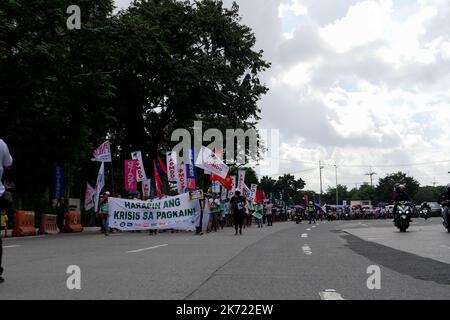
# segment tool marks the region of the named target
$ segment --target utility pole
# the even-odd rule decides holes
[[[319,202],[320,206],[322,206],[322,202],[321,200],[323,192],[322,185],[322,169],[325,167],[321,165],[321,161],[319,161],[319,165],[320,179],[320,189]]]
[[[337,165],[334,165],[335,169],[336,185],[336,205],[337,207],[339,203],[338,198],[338,185],[337,170]]]
[[[370,168],[370,172],[365,174],[365,175],[370,176],[371,189],[372,187],[373,189],[373,175],[375,175],[378,173],[374,172],[373,171],[371,166]]]

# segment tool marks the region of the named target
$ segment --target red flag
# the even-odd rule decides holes
[[[164,173],[167,174],[167,169],[161,158],[158,156],[157,156],[159,163],[160,166]]]
[[[154,165],[155,183],[157,195],[157,197],[160,197],[162,195],[161,188],[162,184],[161,179],[158,172],[156,165],[156,161],[154,159]]]
[[[309,204],[309,200],[308,195],[305,195],[305,201],[307,207]]]
[[[232,188],[232,184],[233,184],[232,180],[230,176],[226,176],[226,178],[225,179],[220,177],[220,176],[213,174],[211,174],[210,179],[212,181],[219,181],[227,190],[231,190]]]
[[[263,202],[265,199],[265,195],[263,190],[261,189],[257,189],[255,201],[257,203],[263,203]]]

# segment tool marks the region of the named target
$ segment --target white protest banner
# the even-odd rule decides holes
[[[243,188],[242,195],[248,200],[250,199],[251,191],[245,184],[243,184]]]
[[[237,190],[241,192],[242,195],[243,191],[245,183],[244,184],[245,178],[245,173],[247,173],[243,170],[239,170],[238,173],[238,179]]]
[[[147,179],[145,171],[143,166],[142,155],[141,151],[136,151],[131,153],[131,156],[133,160],[137,160],[136,171],[137,175],[136,180],[137,182],[141,182]]]
[[[187,187],[186,168],[186,167],[183,162],[178,166],[177,175],[177,181],[178,193],[181,194],[185,193]]]
[[[190,200],[188,192],[182,195],[149,201],[132,200],[119,198],[108,198],[109,212],[109,223],[110,227],[122,230],[147,230],[170,229],[194,231],[200,220],[200,205],[198,200]]]
[[[106,141],[97,148],[93,153],[94,158],[90,160],[93,160],[91,161],[106,162],[110,162],[112,161],[111,157],[111,153],[110,142],[108,141]]]
[[[220,158],[220,157],[215,154],[209,149],[203,146],[202,147],[196,160],[196,166],[204,170],[217,175],[224,179],[225,179],[228,173],[229,168]]]
[[[230,177],[232,181],[232,187],[229,192],[228,194],[228,198],[231,199],[231,197],[233,197],[235,193],[236,189],[236,176],[232,176]]]
[[[251,188],[250,188],[251,190],[250,199],[252,203],[254,203],[256,198],[257,190],[257,184],[251,184]]]
[[[96,190],[88,183],[87,182],[85,197],[84,204],[84,208],[85,210],[89,210],[95,206],[94,196],[96,195]]]
[[[150,196],[151,184],[151,180],[149,179],[145,179],[147,180],[142,181],[142,194],[144,198],[149,198]]]
[[[167,171],[168,181],[171,182],[177,182],[178,180],[177,158],[175,156],[174,152],[171,151],[166,153],[166,161]]]
[[[226,200],[228,193],[227,189],[225,187],[221,186],[221,200]]]
[[[95,210],[97,213],[99,201],[99,197],[102,189],[103,189],[105,183],[104,176],[104,162],[102,162],[98,173],[95,191]]]
[[[211,189],[212,193],[216,193],[216,194],[220,193],[220,185],[219,181],[212,181],[211,184]]]

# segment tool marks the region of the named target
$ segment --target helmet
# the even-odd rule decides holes
[[[309,201],[309,204],[312,205],[314,203],[311,201]]]
[[[106,196],[110,196],[110,192],[109,191],[105,191],[107,192],[104,192],[105,197]]]
[[[399,190],[404,191],[406,189],[405,185],[401,184],[398,186],[398,188]]]

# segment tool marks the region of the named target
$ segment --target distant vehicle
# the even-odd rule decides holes
[[[430,204],[431,211],[430,216],[438,217],[442,216],[442,209],[440,205],[436,202],[428,202],[429,206]]]

